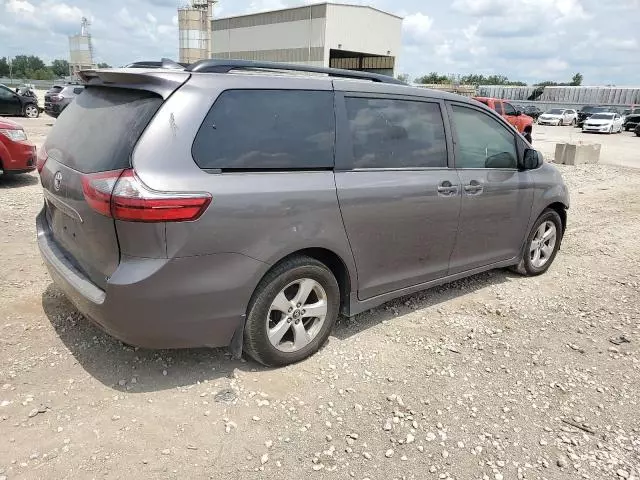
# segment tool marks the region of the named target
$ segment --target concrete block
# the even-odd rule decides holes
[[[569,165],[590,164],[594,164],[599,162],[601,148],[601,144],[586,144],[558,143],[556,146],[554,163]]]

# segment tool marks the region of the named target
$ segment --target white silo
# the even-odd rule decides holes
[[[179,58],[180,62],[191,63],[204,59],[211,58],[211,47],[210,43],[211,33],[211,22],[213,15],[213,6],[217,0],[192,0],[187,4],[178,8],[179,48]]]

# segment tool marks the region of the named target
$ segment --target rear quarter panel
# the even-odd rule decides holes
[[[317,247],[329,249],[341,257],[355,282],[355,267],[342,222],[336,192],[333,171],[296,172],[207,173],[198,167],[191,156],[193,140],[207,113],[220,93],[228,89],[295,89],[332,90],[331,80],[321,78],[305,77],[284,80],[277,76],[218,74],[194,74],[191,79],[171,96],[161,108],[142,136],[133,154],[133,165],[139,177],[146,185],[155,190],[181,192],[208,192],[212,197],[212,202],[205,213],[196,222],[166,223],[166,254],[169,258],[201,256],[223,253],[239,253],[270,265],[300,249]],[[246,135],[252,135],[249,127]]]

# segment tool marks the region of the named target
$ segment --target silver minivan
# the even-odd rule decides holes
[[[245,351],[263,365],[283,365],[302,360],[322,347],[340,313],[350,317],[394,298],[491,269],[510,267],[527,276],[544,273],[556,257],[566,225],[569,196],[559,172],[500,116],[479,103],[456,95],[408,86],[388,77],[368,73],[290,65],[208,59],[186,67],[166,62],[161,68],[132,68],[83,72],[86,89],[57,121],[37,159],[46,202],[37,218],[38,246],[54,281],[84,315],[110,334],[126,343],[152,348],[211,347],[230,346],[236,356]]]

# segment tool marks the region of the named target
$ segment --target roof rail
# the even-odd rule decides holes
[[[259,70],[290,71],[314,73],[325,74],[329,76],[335,77],[368,80],[375,82],[394,84],[407,85],[405,83],[390,76],[368,72],[339,69],[292,64],[271,62],[262,62],[242,60],[226,60],[210,59],[208,60],[201,60],[186,67],[186,71],[192,72],[213,73],[227,73],[233,70]]]

